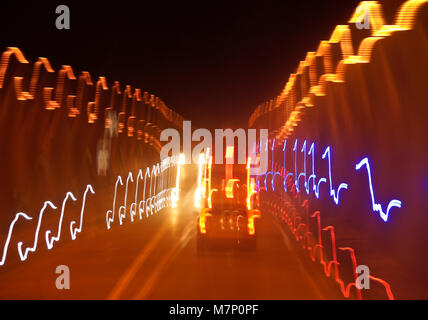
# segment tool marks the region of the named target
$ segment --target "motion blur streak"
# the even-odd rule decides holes
[[[291,75],[278,96],[258,106],[249,118],[249,128],[270,128],[269,147],[283,144],[281,162],[276,159],[279,152],[273,151],[274,167],[281,166],[281,180],[264,176],[265,185],[261,187],[260,202],[261,208],[271,212],[287,225],[304,250],[309,251],[312,259],[323,264],[326,276],[335,279],[343,295],[364,298],[427,297],[423,285],[428,279],[425,271],[428,265],[423,238],[428,226],[425,213],[427,153],[419,148],[426,143],[426,91],[428,68],[428,0],[410,0],[406,1],[363,1],[358,5],[347,24],[336,26],[328,40],[321,41],[315,51],[308,52]],[[376,289],[358,290],[355,286],[357,259],[370,267],[370,278]],[[358,28],[365,16],[364,12],[368,13],[370,29]],[[307,180],[306,155],[311,156],[312,172]],[[287,141],[294,141],[293,152],[286,152]],[[325,196],[327,191],[336,206],[331,206]],[[328,225],[321,229],[320,215]],[[336,242],[345,245],[336,252]],[[316,146],[325,146],[321,155]],[[306,193],[300,192],[303,179]],[[364,167],[367,173],[355,174]],[[306,143],[312,141],[307,155]],[[395,12],[394,22],[390,18],[391,12]],[[284,188],[276,188],[280,180]],[[299,149],[298,141],[305,141]],[[372,274],[383,274],[381,279]],[[260,177],[256,177],[256,184],[260,183]],[[333,183],[344,179],[337,186]]]
[[[27,220],[32,220],[32,217],[30,217],[24,213],[22,212],[18,212],[20,213],[17,213],[13,221],[11,222],[5,244],[3,249],[2,260],[0,261],[0,265],[4,265],[4,264],[6,260],[8,249],[14,226],[15,226],[15,224],[20,217],[22,217]]]
[[[84,194],[83,199],[80,217],[80,224],[78,228],[74,228],[73,230],[73,226],[76,222],[77,221],[72,221],[70,224],[70,231],[72,240],[75,240],[77,232],[79,232],[79,234],[82,230],[83,221],[83,217],[86,200],[87,193],[89,190],[92,194],[96,194],[95,193],[92,187],[92,186],[88,185],[86,189]]]
[[[216,167],[209,149],[200,154],[197,165],[184,165],[183,154],[177,154],[158,162],[163,144],[159,135],[165,128],[182,132],[184,118],[152,93],[99,76],[64,65],[55,70],[47,58],[42,57],[30,63],[19,48],[10,47],[2,54],[0,62],[0,166],[1,221],[0,298],[124,299],[427,299],[428,259],[426,255],[428,155],[423,147],[426,143],[428,52],[428,0],[361,1],[348,21],[333,28],[331,35],[303,56],[277,96],[257,106],[248,119],[248,128],[270,133],[268,139],[260,137],[242,167],[227,162]],[[58,264],[69,266],[72,274],[71,290],[57,290],[51,281]],[[370,290],[357,286],[360,265],[369,267]],[[252,170],[259,164],[261,151],[268,153],[265,174],[251,175]],[[234,147],[228,146],[223,153],[229,161],[234,155]],[[358,28],[369,17],[370,29]],[[306,17],[305,12],[299,12],[299,19]]]
[[[55,211],[58,208],[50,201],[46,201],[39,213],[39,216],[34,236],[33,246],[27,248],[23,251],[22,247],[24,242],[20,241],[17,243],[19,256],[22,261],[26,260],[29,252],[36,252],[41,227],[44,213],[48,206]],[[68,191],[63,201],[58,227],[57,236],[53,237],[49,240],[49,236],[52,230],[47,230],[45,234],[45,239],[48,250],[52,249],[54,241],[60,241],[62,223],[64,215],[65,205],[69,197],[74,201],[77,200],[71,192]],[[27,220],[31,220],[33,219],[26,214],[21,212],[16,214],[15,219],[11,222],[5,244],[3,250],[2,259],[0,262],[0,266],[4,265],[9,247],[10,240],[12,236],[14,226],[20,216]],[[79,228],[73,228],[73,225],[77,222],[73,221],[70,224],[70,231],[72,239],[75,240],[77,232],[81,232],[83,223],[83,218],[85,207],[86,195],[89,190],[93,194],[95,193],[90,185],[88,185],[84,193],[80,217],[80,223]]]
[[[120,174],[116,180],[113,201],[113,209],[106,213],[107,230],[117,213],[120,225],[129,211],[132,222],[138,206],[140,220],[143,209],[152,214],[169,205],[173,171],[169,164],[163,164],[166,168],[153,168],[154,176],[149,177],[150,190],[147,200],[137,203],[138,185],[135,190],[136,199],[128,210],[128,190],[134,180],[129,168],[134,168],[138,161],[150,162],[161,147],[158,132],[165,127],[181,127],[183,118],[165,105],[159,98],[146,92],[142,95],[140,89],[131,90],[130,85],[122,92],[117,81],[109,88],[106,78],[101,76],[94,86],[89,72],[83,71],[78,79],[69,65],[63,65],[56,75],[47,58],[39,58],[32,67],[19,48],[10,47],[2,55],[0,62],[0,103],[1,107],[0,125],[2,136],[1,145],[6,155],[1,161],[3,181],[16,193],[23,194],[18,202],[6,188],[1,188],[3,194],[0,206],[2,212],[12,212],[22,206],[26,208],[37,208],[39,201],[50,194],[52,201],[45,201],[39,214],[31,246],[25,247],[24,241],[16,241],[20,260],[27,260],[29,253],[35,253],[38,248],[39,234],[51,225],[57,224],[57,234],[52,236],[52,229],[46,229],[45,234],[46,246],[49,250],[64,237],[62,229],[64,223],[66,207],[71,206],[69,223],[70,239],[74,241],[83,228],[88,193],[95,196],[95,185],[102,189],[101,198],[106,196],[105,189],[113,172],[128,171],[124,203],[116,209],[116,197],[123,182]],[[32,217],[20,211],[11,222],[6,235],[0,262],[0,267],[5,264],[11,242],[15,242],[15,237],[21,237],[21,228],[30,232],[30,226],[20,225],[16,235],[15,230],[20,221],[33,221]],[[76,201],[75,195],[84,180],[91,181],[84,192],[79,215],[75,217],[75,208],[69,200]],[[62,201],[60,216],[44,215],[45,211],[56,210],[56,203],[62,200],[62,190],[71,187],[71,191],[67,192]],[[157,177],[160,170],[172,177]],[[99,162],[92,159],[102,159],[103,167],[100,171]],[[128,159],[124,159],[116,154],[126,155]],[[123,117],[129,113],[130,121]],[[102,144],[102,149],[93,147]],[[148,176],[145,176],[145,189]],[[99,203],[99,199],[90,201]]]
[[[151,274],[148,277],[148,279],[145,284],[140,290],[134,298],[140,300],[147,299],[147,297],[159,276],[160,276],[168,262],[175,256],[178,255],[180,250],[184,248],[193,237],[195,232],[193,224],[189,224],[185,229],[181,237],[163,257]]]
[[[382,219],[386,222],[387,222],[389,216],[389,212],[392,207],[396,207],[401,208],[402,204],[403,203],[399,200],[394,199],[389,202],[386,212],[383,211],[382,206],[381,204],[375,202],[375,195],[373,190],[373,186],[371,174],[370,164],[368,158],[364,158],[356,165],[355,169],[359,171],[362,166],[366,166],[368,177],[369,186],[371,199],[372,201],[372,207],[374,212],[379,212]]]
[[[180,191],[180,185],[181,171],[181,167],[184,163],[184,154],[180,154],[177,166],[176,183],[175,187],[173,190],[171,204],[172,209],[177,207],[177,202],[179,201],[180,195],[179,197]],[[212,161],[212,158],[210,158],[210,161]]]
[[[141,266],[150,255],[159,242],[161,241],[164,234],[168,229],[165,223],[162,228],[158,230],[155,236],[151,240],[148,244],[138,255],[134,261],[128,269],[119,280],[113,289],[110,293],[107,298],[109,300],[114,300],[119,299],[122,293],[130,283],[135,275],[138,271]]]
[[[74,201],[78,200],[74,196],[71,192],[67,192],[66,196],[63,201],[61,211],[60,220],[59,220],[57,236],[52,236],[50,240],[49,241],[49,236],[51,232],[51,230],[47,230],[45,234],[46,242],[48,249],[52,249],[54,241],[59,241],[60,239],[61,231],[62,227],[62,223],[64,215],[65,205],[68,199],[70,198]]]

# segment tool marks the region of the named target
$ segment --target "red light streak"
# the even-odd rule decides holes
[[[335,280],[338,284],[341,292],[345,298],[350,297],[350,291],[352,287],[356,287],[357,296],[358,299],[362,299],[361,290],[358,289],[355,284],[358,276],[356,272],[357,264],[357,260],[354,249],[349,247],[340,247],[337,249],[349,252],[353,267],[354,282],[351,282],[345,285],[344,281],[340,278],[340,264],[337,260],[336,241],[334,227],[332,226],[328,226],[321,229],[321,213],[318,211],[314,212],[311,217],[317,220],[317,228],[318,234],[316,243],[313,247],[305,245],[304,238],[298,237],[299,227],[307,228],[305,223],[300,223],[298,228],[295,228],[295,210],[294,206],[284,205],[284,214],[280,215],[281,219],[285,220],[298,241],[301,243],[303,249],[309,252],[312,261],[316,261],[316,252],[319,251],[319,262],[323,267],[324,272],[327,277],[331,277],[331,271],[332,265],[334,265],[335,273]],[[330,231],[332,242],[332,260],[328,261],[328,262],[324,260],[324,248],[322,244],[321,230]],[[388,299],[393,300],[394,296],[389,284],[384,280],[370,275],[370,278],[383,285]],[[280,210],[282,206],[276,206],[276,203],[267,201],[267,205],[271,207],[275,210]],[[311,234],[308,231],[306,235]]]

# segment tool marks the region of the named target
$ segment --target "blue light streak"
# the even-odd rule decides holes
[[[308,191],[309,189],[309,185],[312,178],[312,189],[317,199],[319,199],[320,194],[319,189],[321,183],[324,183],[328,180],[325,178],[320,178],[318,182],[319,183],[316,183],[315,164],[315,143],[312,143],[309,150],[308,155],[312,155],[312,172],[307,181],[308,185]]]
[[[343,189],[348,189],[348,184],[344,183],[341,183],[338,188],[336,192],[335,189],[334,191],[332,178],[331,159],[331,155],[330,146],[328,146],[322,156],[322,159],[325,159],[326,156],[328,156],[329,175],[330,195],[332,196],[335,203],[337,206],[339,203],[339,194],[342,188]],[[318,183],[318,189],[319,187],[320,180]]]
[[[287,183],[288,176],[293,176],[293,173],[291,173],[285,174],[286,172],[286,148],[287,140],[285,140],[284,143],[283,147],[284,157],[283,161],[284,165],[283,164],[284,169],[284,179],[283,183],[284,187],[284,191],[287,192],[287,186],[286,181]]]
[[[394,207],[401,208],[402,204],[401,200],[394,199],[390,201],[387,207],[386,213],[383,211],[382,206],[380,203],[376,203],[375,196],[373,189],[372,179],[371,174],[371,170],[369,160],[366,156],[354,167],[357,171],[361,169],[363,165],[364,167],[365,165],[367,172],[368,176],[368,180],[371,198],[373,212],[379,212],[380,216],[384,222],[388,221],[390,209]]]
[[[271,183],[272,187],[272,190],[275,191],[274,184],[274,176],[275,176],[273,172],[274,168],[274,155],[275,139],[273,139],[273,141],[271,151],[272,155],[271,166],[271,171],[268,171],[265,175],[265,180],[264,185],[265,183],[266,190],[268,190],[267,183],[267,179],[270,174],[272,177]],[[266,148],[267,150],[267,145]]]
[[[257,175],[256,178],[256,189],[259,193],[260,191],[260,175]],[[260,144],[262,143],[258,142],[256,145],[256,154],[260,155]],[[260,168],[260,163],[259,166]]]
[[[287,172],[286,162],[287,140],[286,138],[283,144],[283,167],[284,173],[283,182],[284,192],[288,192],[287,183],[288,178],[294,176],[294,183],[297,192],[300,192],[299,183],[301,178],[304,177],[305,187],[306,192],[309,196],[311,189],[318,200],[320,197],[320,187],[322,183],[327,183],[327,178],[321,177],[317,180],[317,176],[315,166],[315,144],[313,141],[307,151],[308,143],[305,139],[300,150],[304,154],[303,165],[303,172],[298,173],[297,159],[298,147],[298,139],[295,139],[293,148],[294,156],[294,173]],[[358,172],[364,165],[367,170],[369,186],[373,211],[379,213],[384,222],[388,221],[390,210],[395,207],[401,208],[402,204],[400,200],[394,199],[389,202],[385,212],[381,204],[376,202],[373,186],[369,160],[366,156],[354,167]],[[334,188],[332,163],[331,156],[331,147],[327,146],[322,156],[323,160],[327,159],[328,163],[328,171],[329,193],[336,205],[340,204],[340,193],[342,189],[349,190],[349,185],[343,182],[338,185],[337,189]],[[265,175],[264,181],[266,190],[268,189],[267,184],[268,175],[272,176],[272,190],[275,191],[275,177],[282,174],[278,171],[274,170],[274,156],[276,139],[273,139],[271,150],[272,155],[271,166],[271,170],[264,174],[259,174],[257,184],[260,191],[260,176]],[[306,157],[311,155],[311,164],[312,168],[311,173],[308,177]],[[258,144],[256,153],[259,152],[262,146]],[[268,143],[266,146],[266,153],[268,148]]]
[[[296,190],[299,194],[300,191],[299,190],[298,178],[297,169],[297,151],[298,139],[295,139],[295,141],[293,149],[295,157],[295,162],[294,160],[295,168],[295,184]]]
[[[306,192],[309,196],[309,186],[307,181],[306,172],[306,140],[305,140],[302,146],[301,152],[305,153],[304,154],[304,172],[300,173],[297,180],[299,183],[301,176],[303,176],[305,180],[304,179],[304,184]]]

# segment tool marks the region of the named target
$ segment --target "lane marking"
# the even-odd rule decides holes
[[[110,292],[106,300],[115,300],[120,299],[120,297],[126,289],[130,284],[136,275],[138,271],[162,239],[164,235],[169,228],[169,221],[167,218],[164,222],[161,228],[155,235],[147,246],[142,249],[129,268],[125,272],[115,286]],[[187,193],[183,200],[184,204],[188,204],[192,200],[189,196],[190,193]],[[192,222],[188,225],[192,226]]]
[[[125,272],[108,295],[107,300],[115,300],[119,299],[124,290],[126,289],[138,271],[160,241],[168,229],[168,223],[166,220],[163,225],[159,231],[155,235],[149,243],[140,252],[129,268]]]
[[[185,247],[186,247],[189,242],[194,236],[196,231],[195,230],[193,220],[186,226],[186,229],[184,233],[181,237],[179,241],[172,247],[170,251],[165,254],[160,262],[157,264],[155,269],[149,277],[143,286],[133,299],[136,300],[143,300],[147,297],[154,285],[157,280],[165,268],[169,261],[176,257],[179,252]]]
[[[301,258],[297,256],[292,242],[291,244],[288,236],[282,228],[282,226],[275,220],[277,219],[272,219],[274,223],[274,224],[279,230],[281,234],[283,241],[289,252],[293,254],[294,258],[294,260],[298,262],[300,268],[304,273],[309,280],[309,282],[314,289],[314,291],[322,300],[326,300],[326,299],[319,289],[315,282],[300,259]]]

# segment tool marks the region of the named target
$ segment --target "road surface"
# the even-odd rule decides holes
[[[40,250],[35,253],[31,253],[26,261],[22,262],[12,253],[8,258],[8,262],[0,268],[0,298],[5,299],[341,299],[339,291],[309,260],[302,256],[292,240],[274,218],[268,214],[263,214],[256,228],[258,242],[256,250],[239,250],[228,248],[215,248],[199,255],[196,250],[196,214],[192,206],[194,192],[190,189],[183,195],[179,209],[165,209],[154,215],[131,223],[127,217],[121,226],[116,221],[108,231],[105,225],[105,210],[102,205],[88,206],[89,214],[84,224],[82,233],[73,241],[64,237],[49,251],[45,249],[44,233],[41,233],[39,241]],[[55,272],[58,265],[67,265],[70,271],[70,290],[58,290],[55,285],[58,276]],[[10,251],[16,251],[15,245]]]

